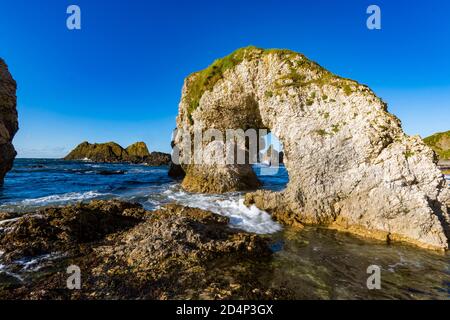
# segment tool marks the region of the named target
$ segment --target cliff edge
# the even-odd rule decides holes
[[[18,129],[18,116],[16,106],[16,82],[12,77],[5,62],[0,57],[0,185],[3,184],[4,177],[9,170],[11,170],[16,153],[12,141]]]

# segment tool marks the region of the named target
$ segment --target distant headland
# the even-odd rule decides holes
[[[142,163],[153,166],[168,165],[171,159],[170,154],[158,152],[149,152],[147,145],[143,142],[137,142],[125,148],[114,142],[100,143],[90,143],[86,141],[80,144],[67,155],[63,160],[88,160],[94,162],[117,163]]]

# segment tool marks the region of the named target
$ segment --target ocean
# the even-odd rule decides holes
[[[6,176],[4,185],[0,190],[0,211],[29,212],[43,207],[61,205],[96,199],[110,199],[114,198],[141,203],[147,210],[154,210],[165,204],[174,202],[207,210],[229,217],[231,227],[268,236],[272,241],[273,258],[269,265],[261,266],[261,278],[274,286],[284,285],[294,292],[296,298],[319,299],[450,299],[450,255],[432,252],[400,244],[390,245],[319,227],[305,227],[302,231],[283,226],[272,220],[269,214],[254,207],[246,207],[243,203],[243,193],[230,193],[221,195],[193,194],[183,191],[179,183],[167,176],[168,168],[126,164],[103,164],[80,161],[67,161],[51,159],[16,159],[13,168]],[[265,189],[282,190],[288,182],[288,174],[284,167],[280,168],[277,175],[267,176],[261,174],[261,167],[255,166],[255,170]],[[365,284],[368,277],[367,268],[371,265],[379,265],[382,271],[382,289],[370,291]],[[41,260],[47,263],[54,257],[43,257],[35,261],[24,261],[22,273],[14,274],[19,279],[26,278],[28,273],[36,271]],[[9,272],[7,266],[2,265],[0,256],[0,285],[2,281],[1,273]]]

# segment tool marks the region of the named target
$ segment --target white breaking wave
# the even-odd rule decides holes
[[[137,174],[144,173],[142,174],[147,174],[152,173],[152,174],[156,173],[160,173],[162,174],[167,172],[167,170],[158,168],[149,167],[147,168],[135,168],[128,170],[127,174],[128,173]]]
[[[7,205],[30,206],[43,206],[53,204],[61,204],[69,202],[87,200],[96,198],[105,195],[94,191],[88,191],[81,193],[77,192],[73,192],[59,195],[52,195],[44,197],[32,199],[27,199],[17,202],[4,204]]]
[[[268,213],[259,209],[255,206],[248,207],[244,205],[244,200],[242,195],[233,194],[225,195],[191,194],[180,190],[176,191],[169,189],[164,192],[170,200],[172,200],[180,204],[201,209],[210,211],[230,218],[230,226],[250,232],[261,234],[269,234],[274,233],[282,229],[281,225],[274,221]]]
[[[34,272],[39,270],[47,264],[52,262],[52,261],[56,260],[65,256],[65,254],[54,253],[50,253],[29,259],[24,258],[19,260],[15,261],[15,263],[22,267],[22,271]]]

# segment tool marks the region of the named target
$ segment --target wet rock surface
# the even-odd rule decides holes
[[[17,221],[8,221],[0,236],[0,248],[3,252],[3,261],[12,261],[23,258],[37,258],[45,253],[59,253],[62,257],[53,261],[47,269],[35,276],[32,280],[0,287],[0,298],[21,299],[184,299],[188,298],[209,299],[228,299],[232,298],[267,299],[289,297],[289,292],[283,288],[268,288],[260,279],[261,274],[271,270],[261,270],[261,263],[270,259],[272,254],[267,238],[233,229],[228,226],[228,218],[199,209],[170,204],[154,212],[148,212],[138,205],[117,201],[94,201],[88,204],[82,204],[60,208],[51,208],[22,216]],[[73,264],[79,266],[82,273],[83,284],[81,290],[68,290],[66,286],[66,268]]]
[[[110,201],[93,201],[88,204],[81,204],[64,207],[43,209],[36,212],[20,216],[16,219],[2,224],[4,231],[0,233],[0,247],[3,252],[2,258],[7,261],[11,261],[26,257],[34,257],[58,251],[69,251],[76,250],[78,246],[100,240],[106,235],[120,230],[124,230],[134,225],[142,219],[147,212],[139,205],[114,200]]]
[[[4,177],[9,170],[11,170],[16,153],[12,141],[18,129],[18,116],[16,108],[16,90],[17,86],[15,81],[12,77],[5,62],[0,57],[0,185],[3,184]]]

